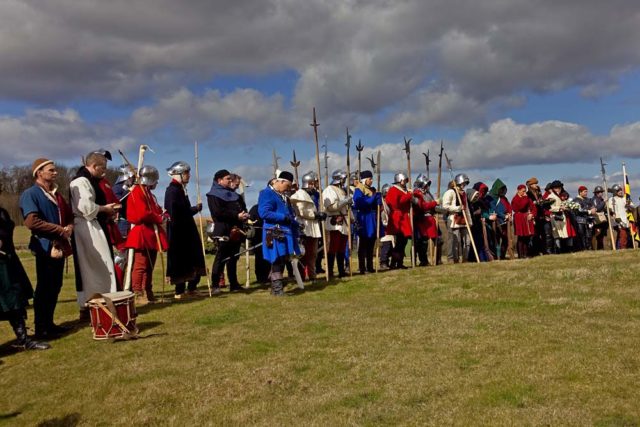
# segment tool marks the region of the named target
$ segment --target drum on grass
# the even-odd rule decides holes
[[[137,313],[135,307],[135,293],[128,291],[121,291],[117,292],[109,293],[98,295],[88,301],[91,323],[93,330],[93,338],[96,340],[102,340],[114,338],[124,338],[136,336],[138,331],[136,324]]]

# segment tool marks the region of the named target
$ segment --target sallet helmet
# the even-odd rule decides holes
[[[617,193],[617,192],[622,190],[622,187],[618,184],[614,184],[611,188],[611,192],[613,193]]]
[[[149,165],[146,165],[141,168],[140,173],[140,184],[151,186],[157,184],[159,180],[159,173],[157,169],[153,166]]]
[[[178,161],[174,163],[170,166],[170,167],[166,169],[169,175],[181,175],[184,173],[190,172],[190,165],[186,162],[182,161]]]
[[[419,188],[423,188],[431,184],[431,180],[428,179],[426,175],[422,174],[419,174],[416,178],[414,185],[414,187]]]
[[[470,181],[467,175],[463,173],[456,175],[454,179],[455,184],[459,186],[464,185],[468,185]]]
[[[316,173],[312,171],[310,171],[303,175],[301,179],[301,188],[305,189],[309,188],[310,183],[315,183],[318,179]]]
[[[119,183],[124,182],[134,177],[135,175],[134,171],[131,166],[127,165],[128,164],[123,164],[118,167],[118,171],[121,172],[116,181],[116,183]]]
[[[601,186],[599,185],[594,188],[593,193],[595,193],[604,192],[604,188]]]
[[[341,184],[347,177],[347,173],[342,170],[334,170],[332,174],[332,179],[331,183],[332,185],[336,185]]]
[[[407,180],[407,176],[403,173],[401,172],[399,172],[394,175],[394,183],[400,183]]]

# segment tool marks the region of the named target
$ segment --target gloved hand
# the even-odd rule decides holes
[[[327,216],[327,214],[323,212],[316,212],[314,215],[314,219],[319,221],[323,221],[326,220]]]

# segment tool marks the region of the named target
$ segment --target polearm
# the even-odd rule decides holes
[[[347,177],[346,188],[347,198],[351,198],[351,184],[350,161],[350,153],[351,137],[347,126],[346,131],[346,155]],[[351,214],[352,212],[350,204],[347,204],[347,221],[348,235],[349,261],[349,273],[351,278],[353,273],[352,264],[352,246],[351,223]]]
[[[245,257],[245,288],[250,288],[250,254],[248,249],[246,249],[250,247],[250,242],[245,233],[245,253],[244,251]],[[246,193],[245,193],[247,185],[245,181],[241,177],[239,187],[241,193],[241,197],[246,207]]]
[[[380,205],[376,205],[376,238],[377,242],[376,247],[376,259],[375,268],[376,274],[379,270],[379,264],[380,236]],[[373,155],[368,159],[371,165],[372,170],[376,172],[377,176],[376,191],[380,192],[380,150],[377,153],[377,165],[374,160]]]
[[[274,178],[277,178],[279,166],[278,163],[278,159],[280,159],[281,158],[276,155],[276,152],[275,147],[272,152],[273,163],[272,163]]]
[[[626,211],[625,210],[625,214],[629,222],[629,226],[633,248],[634,249],[638,249],[638,243],[636,239],[637,235],[637,229],[635,219],[635,217],[632,212]],[[630,184],[629,186],[625,162],[622,162],[623,183],[624,187],[625,198],[627,203],[631,203]],[[633,222],[636,233],[634,233],[630,223]]]
[[[431,161],[429,155],[430,153],[428,149],[427,153],[422,153],[425,158],[426,170],[427,175],[427,179],[430,179],[430,165]]]
[[[325,134],[324,139],[324,145],[322,146],[324,149],[324,188],[327,188],[329,185],[329,154],[327,150],[329,149],[329,144],[327,141],[327,137]],[[318,179],[320,179],[320,175],[318,175]]]
[[[212,297],[212,288],[211,279],[209,274],[209,270],[207,266],[206,259],[206,253],[204,239],[204,229],[202,211],[201,209],[198,213],[201,248],[205,265],[205,270],[207,278],[207,282],[209,297]],[[199,171],[199,156],[198,145],[197,141],[194,142],[195,162],[196,187],[197,199],[197,205],[202,203],[200,188]]]
[[[319,201],[319,207],[321,212],[325,212],[324,206],[324,202],[322,194],[323,189],[322,188],[321,169],[319,151],[319,146],[317,129],[319,125],[316,119],[316,111],[314,106],[313,111],[313,123],[310,124],[314,130],[315,152],[316,156],[318,180],[318,190],[320,194]],[[328,283],[329,280],[329,273],[327,265],[328,255],[328,251],[326,233],[326,226],[323,225],[321,228],[322,232],[322,240],[324,257],[325,271],[326,271],[325,278]],[[325,146],[325,159],[326,157],[326,144]]]
[[[451,180],[454,185],[453,189],[457,197],[458,202],[462,208],[462,212],[469,237],[476,258],[476,262],[479,263],[481,262],[479,258],[476,245],[473,236],[471,232],[470,223],[470,218],[467,217],[467,211],[463,203],[460,195],[458,190],[458,186],[454,180],[453,170],[451,162],[445,152],[445,159],[447,163],[447,166],[450,172]]]
[[[607,215],[607,219],[610,239],[611,241],[613,251],[617,251],[615,240],[613,234],[613,230],[611,220],[611,216],[609,212],[609,206],[608,189],[606,177],[605,166],[606,164],[604,163],[602,158],[600,158],[601,167],[601,171],[603,180],[605,197],[605,211]]]
[[[299,177],[298,168],[300,165],[300,161],[297,160],[295,150],[293,150],[293,159],[290,163],[294,170],[295,183],[299,186]]]
[[[442,160],[444,148],[443,147],[443,142],[441,139],[441,145],[439,155],[438,171],[437,182],[437,198],[439,201],[441,194],[441,184],[442,164]]]
[[[360,180],[360,175],[362,171],[362,167],[361,156],[364,146],[361,142],[360,138],[356,147],[355,147],[358,153],[358,163],[357,178],[359,182]]]
[[[404,141],[404,151],[406,152],[407,162],[408,177],[407,190],[412,196],[412,201],[413,199],[412,189],[411,182],[412,184],[411,171],[411,159],[410,155],[411,153],[410,148],[411,138],[407,139],[405,136]],[[412,268],[415,268],[415,236],[413,216],[413,200],[410,204],[410,213],[411,239],[411,264]]]

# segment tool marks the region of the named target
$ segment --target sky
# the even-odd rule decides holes
[[[281,169],[290,169],[293,149],[301,163],[300,174],[316,168],[311,111],[316,107],[320,145],[327,144],[329,171],[346,167],[346,128],[352,135],[351,166],[357,168],[356,143],[363,143],[363,169],[371,167],[364,159],[381,151],[382,181],[388,183],[395,172],[408,172],[403,138],[411,139],[411,175],[426,172],[424,153],[430,152],[432,179],[437,175],[437,153],[442,141],[456,173],[465,172],[473,182],[502,179],[514,193],[515,187],[534,175],[543,184],[559,178],[574,196],[579,185],[601,185],[600,156],[605,160],[609,183],[621,182],[622,161],[626,163],[635,202],[640,190],[640,2],[585,0],[458,0],[320,0],[110,0],[58,0],[54,2],[5,0],[0,7],[0,167],[31,163],[36,157],[48,157],[68,166],[77,165],[84,154],[102,147],[114,153],[114,167],[122,163],[116,151],[120,149],[135,163],[140,143],[152,147],[145,160],[162,171],[179,159],[194,165],[194,140],[199,144],[200,193],[206,194],[216,170],[224,168],[241,174],[250,185],[246,196],[251,204],[272,174],[272,151],[276,151]],[[169,178],[163,173],[157,194],[161,200]],[[188,189],[193,202],[197,188],[191,183]],[[450,176],[445,167],[443,181]]]

